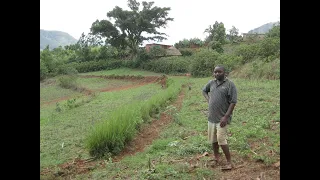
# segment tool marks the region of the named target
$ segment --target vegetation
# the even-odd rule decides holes
[[[128,0],[128,6],[132,11],[124,10],[117,6],[111,11],[107,13],[107,17],[114,19],[114,24],[108,20],[95,21],[92,25],[91,30],[92,35],[99,35],[102,37],[106,38],[106,43],[110,44],[110,45],[119,49],[124,49],[129,47],[132,53],[136,55],[138,51],[138,46],[145,40],[162,40],[166,39],[165,34],[158,31],[157,29],[161,27],[165,27],[169,21],[173,21],[173,18],[168,17],[168,13],[171,9],[167,7],[162,8],[155,6],[153,8],[154,2],[142,2],[142,10],[139,10],[140,3],[135,0]],[[141,34],[146,33],[154,36],[146,36]]]
[[[208,167],[208,157],[197,158],[200,154],[213,152],[206,140],[207,105],[199,91],[211,78],[213,67],[218,64],[225,65],[228,77],[236,84],[239,94],[239,98],[230,127],[229,142],[235,165],[243,158],[260,161],[268,165],[280,160],[280,143],[279,139],[280,119],[280,23],[274,26],[261,41],[250,43],[240,41],[237,29],[233,26],[227,35],[223,23],[216,22],[204,31],[209,34],[205,41],[198,39],[182,40],[175,44],[182,52],[183,56],[164,57],[158,58],[165,52],[160,47],[153,47],[149,53],[136,47],[145,39],[136,32],[145,31],[160,39],[163,34],[155,30],[173,19],[166,16],[170,8],[153,7],[153,2],[142,2],[143,9],[139,11],[140,2],[129,0],[130,11],[126,11],[116,6],[107,16],[116,19],[114,24],[107,20],[97,21],[92,25],[91,33],[82,36],[76,44],[50,50],[47,46],[40,54],[40,170],[49,169],[61,170],[58,165],[78,159],[101,158],[107,167],[99,170],[98,165],[91,168],[91,172],[87,174],[77,174],[75,179],[111,179],[115,178],[148,179],[200,179],[221,178],[221,173]],[[113,158],[133,139],[143,125],[159,119],[161,112],[165,112],[173,118],[172,123],[160,132],[160,137],[142,152],[125,158],[119,162],[113,162]],[[131,85],[140,85],[147,76],[167,77],[166,85],[162,86],[154,81],[149,84],[119,91],[105,92],[100,90],[104,88],[119,88]],[[185,93],[181,109],[171,104],[181,92]],[[90,76],[109,76],[109,78],[83,78]],[[172,76],[187,73],[192,75],[180,77]],[[136,27],[133,22],[139,23],[140,28]],[[159,20],[154,22],[150,20],[151,17]],[[132,18],[129,23],[124,17]],[[200,48],[192,48],[195,43]],[[201,165],[191,164],[197,162]],[[150,18],[144,18],[148,14]]]

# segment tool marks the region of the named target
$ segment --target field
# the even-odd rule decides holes
[[[280,179],[280,80],[254,80],[230,78],[236,85],[238,90],[238,100],[230,127],[228,141],[230,148],[234,170],[224,172],[219,169],[220,165],[214,165],[210,160],[212,156],[212,148],[207,142],[207,104],[201,93],[201,88],[211,78],[192,78],[188,76],[169,76],[165,77],[161,74],[124,68],[114,70],[80,74],[76,84],[86,91],[81,92],[59,87],[56,78],[40,83],[40,179],[47,179],[258,179]],[[85,147],[84,140],[94,125],[107,119],[115,111],[126,105],[147,101],[158,94],[163,93],[167,89],[165,80],[174,81],[182,84],[180,93],[157,112],[148,123],[144,123],[134,137],[117,156],[93,159]],[[221,165],[226,161],[222,159]]]

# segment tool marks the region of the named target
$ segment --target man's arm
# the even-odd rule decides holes
[[[205,98],[209,104],[209,97],[208,93],[210,90],[210,85],[211,79],[204,87],[202,90],[202,93]]]
[[[236,104],[235,103],[231,103],[229,106],[227,111],[225,115],[221,118],[220,123],[220,127],[224,127],[227,123],[228,119],[231,115]]]
[[[204,96],[208,103],[209,103],[209,97],[207,92],[203,91],[202,92],[203,96]]]
[[[225,117],[228,118],[230,117],[233,111],[236,104],[235,103],[231,103],[228,108],[227,113],[226,111]]]

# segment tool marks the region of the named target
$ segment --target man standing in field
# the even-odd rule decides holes
[[[202,90],[203,95],[206,99],[208,103],[209,107],[208,126],[208,140],[212,144],[214,155],[214,161],[219,162],[219,146],[220,146],[226,158],[227,162],[226,166],[222,167],[222,170],[232,170],[231,158],[228,144],[227,143],[227,128],[231,121],[232,113],[237,102],[237,90],[235,84],[226,77],[225,72],[225,67],[219,65],[214,68],[213,75],[215,78],[215,80],[211,80],[206,84]]]

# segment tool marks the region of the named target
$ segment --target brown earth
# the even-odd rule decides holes
[[[218,170],[220,178],[219,180],[280,180],[280,161],[270,166],[265,165],[263,162],[255,161],[241,157],[238,154],[231,152],[232,159],[234,167],[232,170],[226,171],[221,171],[220,168],[226,162],[224,157],[222,156],[221,160],[218,164],[214,165],[210,161],[204,160],[206,156],[213,156],[206,153],[197,155],[191,158],[187,158],[179,160],[171,160],[170,163],[182,163],[187,162],[189,165],[189,172],[194,173],[195,169],[199,167],[207,167],[214,170]],[[137,135],[125,148],[121,153],[113,158],[113,162],[118,162],[127,156],[131,156],[138,152],[142,152],[146,146],[150,145],[154,139],[156,139],[163,128],[171,122],[172,118],[168,113],[161,112],[159,120],[153,120],[150,124],[143,126]],[[83,159],[76,158],[74,161],[58,165],[60,169],[57,173],[48,168],[40,172],[40,175],[45,175],[60,179],[72,179],[76,174],[88,173],[92,170],[98,168],[105,168],[105,160]],[[182,90],[177,99],[173,104],[179,111],[183,102],[184,94]],[[164,88],[165,83],[165,79],[163,78],[160,82]],[[160,79],[154,79],[145,83],[151,83]],[[155,159],[152,162],[154,166],[158,163]],[[143,83],[139,84],[143,86]],[[131,86],[135,88],[135,85]],[[129,86],[124,88],[130,88]]]

